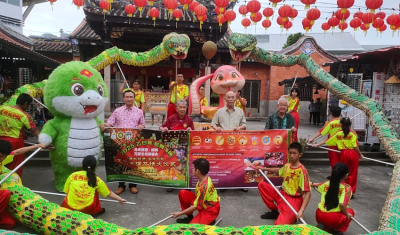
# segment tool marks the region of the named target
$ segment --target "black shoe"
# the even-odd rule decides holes
[[[344,234],[338,231],[332,231],[332,235],[344,235]]]
[[[273,210],[269,212],[267,212],[262,215],[261,216],[262,219],[277,219],[279,215],[279,212],[277,210]]]
[[[208,225],[215,225],[216,221],[215,219],[214,221],[213,221]]]
[[[184,224],[188,224],[193,218],[193,215],[188,215],[187,217],[180,219],[179,218],[175,221],[178,223]]]
[[[331,178],[331,176],[327,176],[327,179],[330,180]]]
[[[105,213],[105,208],[101,208],[103,209],[101,211],[97,213],[92,215],[93,218],[96,218],[101,215]]]
[[[219,192],[222,193],[226,191],[226,189],[219,189]]]
[[[173,192],[175,190],[173,188],[169,188],[168,187],[167,192]]]
[[[248,192],[248,189],[244,188],[241,188],[243,189],[239,189],[244,192]]]
[[[351,199],[354,199],[355,198],[353,194],[351,197]]]

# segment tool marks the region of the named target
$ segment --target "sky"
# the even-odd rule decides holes
[[[26,36],[33,35],[40,35],[46,33],[51,33],[59,36],[60,29],[63,29],[65,33],[70,33],[81,23],[85,16],[82,9],[78,10],[76,6],[72,4],[72,0],[59,0],[54,3],[53,8],[46,2],[35,6],[28,17],[25,22],[24,33]],[[400,38],[397,32],[393,35],[389,27],[384,33],[378,34],[375,29],[371,26],[366,36],[362,30],[358,30],[353,34],[353,29],[349,26],[346,32],[352,32],[352,34],[361,45],[400,45]],[[284,2],[279,3],[274,14],[274,20],[270,19],[273,25],[268,29],[267,34],[286,34],[286,30],[282,32],[279,26],[276,22],[278,8],[283,4],[287,4],[297,9],[299,13],[293,22],[293,26],[287,33],[305,32],[302,27],[301,21],[306,17],[306,10],[304,10],[304,5],[298,0],[287,0]],[[312,5],[317,7],[321,12],[321,17],[315,23],[310,33],[322,33],[321,25],[338,9],[335,0],[317,0],[316,4]],[[246,29],[241,25],[242,16],[238,12],[238,6],[245,4],[245,0],[239,0],[235,8],[237,15],[236,20],[232,22],[231,27],[233,32],[257,34],[265,34],[265,29],[261,26],[261,21],[255,26],[252,25]],[[386,17],[393,13],[399,14],[399,0],[383,0],[383,4],[380,10],[379,9],[375,12],[382,11],[386,13]],[[358,11],[366,12],[365,0],[355,0],[355,5],[350,9],[351,15],[347,21],[348,25],[353,14]],[[268,0],[259,0],[262,6],[260,12],[265,8],[270,6]],[[326,32],[326,38],[330,33]]]

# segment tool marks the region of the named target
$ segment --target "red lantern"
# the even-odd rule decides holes
[[[179,2],[182,6],[183,4],[183,10],[187,10],[189,5],[192,1],[193,0],[179,0]]]
[[[255,0],[250,0],[252,1],[249,1],[247,5],[247,10],[252,13],[251,14],[251,15],[249,16],[254,17],[255,13],[259,11],[261,9],[261,5],[259,1]]]
[[[386,20],[387,24],[391,26],[389,27],[393,30],[396,30],[396,27],[399,22],[400,24],[400,15],[394,14],[393,14],[389,16],[388,17]]]
[[[266,31],[271,25],[271,21],[268,19],[266,19],[262,21],[262,25],[265,29]]]
[[[279,16],[281,16],[284,23],[285,22],[286,22],[292,11],[292,7],[288,5],[284,5],[280,7],[278,11]]]
[[[384,23],[379,29],[378,31],[381,33],[385,31],[387,28],[387,27]]]
[[[269,17],[270,17],[272,16],[274,12],[272,8],[267,7],[267,9],[266,7],[263,11],[263,14],[266,18],[268,21]]]
[[[325,35],[326,31],[330,29],[330,25],[326,22],[322,24],[321,27],[324,31],[324,33]]]
[[[52,4],[58,0],[47,0],[49,1],[51,5],[54,5]]]
[[[359,27],[360,27],[362,23],[362,20],[358,18],[353,18],[350,22],[350,28],[351,26],[354,30],[355,32],[358,28]]]
[[[101,0],[99,3],[100,8],[104,9],[103,10],[103,13],[105,13],[110,9],[111,5],[111,4],[106,1],[108,0]]]
[[[276,8],[275,7],[278,5],[276,4],[280,2],[283,0],[270,0],[268,1],[272,2],[272,7]]]
[[[203,5],[198,5],[195,9],[194,13],[195,12],[197,16],[197,17],[200,22],[200,28],[202,31],[202,25],[204,20],[205,22],[207,15],[206,17],[207,12],[207,8]]]
[[[228,5],[230,0],[215,0],[214,2],[217,7],[219,7],[219,15],[220,15],[224,13],[226,9],[225,9]]]
[[[163,2],[165,6],[168,10],[168,18],[170,17],[173,11],[173,10],[177,8],[178,4],[176,0],[163,0]],[[139,0],[135,0],[133,1],[137,1]]]
[[[337,10],[335,13],[336,18],[340,20],[342,22],[344,22],[350,15],[350,11],[346,9],[344,13],[343,12],[342,10]]]
[[[202,16],[197,16],[198,21],[199,19],[200,24],[200,28],[202,31],[202,26],[203,22],[207,20],[207,15],[206,14]]]
[[[225,15],[220,15],[218,16],[217,17],[217,22],[219,23],[220,29],[220,33],[222,31],[221,27],[224,22],[225,24],[226,20],[224,16]]]
[[[189,7],[192,12],[194,16],[196,16],[195,9],[199,4],[197,1],[193,0],[189,5]],[[194,23],[195,19],[193,16],[193,21]]]
[[[376,18],[372,24],[373,28],[374,27],[378,32],[380,27],[381,28],[384,24],[384,21],[382,19],[378,18]]]
[[[331,27],[333,31],[337,25],[338,26],[340,22],[335,16],[333,16],[328,20],[328,23]]]
[[[79,8],[84,5],[84,0],[73,0],[74,5],[78,6],[77,7],[77,9],[81,9]]]
[[[340,22],[338,26],[339,29],[343,32],[348,26],[349,25],[345,22]]]
[[[300,0],[304,5],[305,3],[305,8],[303,9],[309,9],[311,4],[315,4],[316,0]]]
[[[176,9],[172,12],[172,16],[175,18],[176,22],[176,29],[177,27],[177,23],[183,15],[181,10],[177,9]]]
[[[245,28],[246,30],[249,25],[250,27],[251,22],[248,18],[243,18],[245,19],[242,19],[241,23]]]
[[[292,21],[293,21],[296,16],[297,18],[298,12],[295,8],[292,8],[292,11],[289,17],[290,17]]]
[[[379,12],[375,14],[376,18],[378,18],[385,19],[386,15],[384,12]]]
[[[228,25],[233,21],[236,19],[236,14],[233,10],[229,10],[225,12],[224,15],[225,20],[228,21]]]
[[[353,0],[337,0],[337,4],[341,10],[342,14],[344,14],[348,8],[352,7],[353,6],[355,1]]]
[[[311,26],[313,25],[315,20],[319,19],[319,18],[321,14],[319,10],[320,9],[314,8],[309,10],[308,11],[306,17],[309,21],[310,19]]]
[[[134,0],[134,3],[138,8],[140,15],[140,17],[142,17],[142,13],[143,9],[147,4],[147,0]]]
[[[359,11],[355,13],[354,12],[353,18],[357,18],[362,19],[363,13],[364,12]]]
[[[250,17],[253,22],[254,26],[255,24],[256,26],[257,22],[261,21],[262,17],[262,14],[260,12],[256,12],[254,16],[255,17]]]
[[[242,14],[243,17],[245,17],[248,12],[247,7],[246,5],[241,5],[239,8],[239,13]]]
[[[363,23],[362,23],[360,27],[360,29],[364,31],[366,34],[367,31],[370,27]]]
[[[221,8],[222,9],[224,10],[222,11],[224,12],[220,13],[220,9],[218,6],[215,6],[214,11],[216,15],[224,14],[226,9],[224,8]]]
[[[129,17],[132,17],[136,10],[135,6],[131,5],[133,4],[129,4],[125,7],[125,11]]]
[[[374,13],[375,11],[375,9],[377,9],[381,7],[383,3],[383,0],[366,0],[365,4],[371,11],[369,12]]]
[[[152,17],[153,22],[154,20],[154,26],[152,27],[155,27],[155,22],[157,17],[159,17],[159,10],[155,7],[154,7],[150,9],[149,13],[150,17]]]
[[[372,13],[364,13],[362,17],[362,20],[365,25],[366,23],[366,25],[369,29],[369,24],[372,23],[372,22],[374,18],[374,14]]]
[[[308,32],[312,27],[312,25],[310,20],[306,18],[305,17],[302,21],[303,29],[307,30],[305,31]]]
[[[280,28],[283,28],[284,24],[288,22],[286,21],[287,22],[283,22],[283,18],[280,16],[278,16],[277,19],[277,24],[280,25]]]
[[[290,31],[289,30],[292,26],[293,25],[291,21],[289,21],[285,24],[284,25],[284,29],[285,27],[286,31]]]

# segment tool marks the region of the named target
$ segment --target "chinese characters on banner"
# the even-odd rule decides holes
[[[262,175],[257,171],[257,166],[280,167],[287,163],[287,149],[291,136],[287,130],[249,131],[236,132],[226,131],[221,132],[209,131],[171,131],[167,133],[161,133],[157,131],[144,130],[140,132],[134,129],[118,128],[112,128],[110,132],[105,134],[104,140],[105,146],[107,182],[121,181],[168,187],[183,188],[195,188],[198,179],[192,176],[193,167],[192,162],[198,158],[206,158],[210,163],[210,170],[208,174],[212,179],[216,188],[237,188],[255,187],[262,179]],[[279,177],[269,174],[269,176],[275,185],[280,185],[282,181]]]

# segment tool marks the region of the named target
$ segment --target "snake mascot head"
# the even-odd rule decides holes
[[[62,65],[55,69],[49,78],[44,90],[44,100],[45,104],[54,116],[54,119],[47,122],[43,128],[39,137],[39,143],[52,144],[56,147],[50,153],[50,157],[55,176],[55,183],[57,191],[62,191],[65,182],[68,176],[73,172],[81,169],[83,158],[88,155],[92,155],[99,159],[101,148],[101,132],[98,126],[101,122],[97,117],[104,109],[108,99],[108,91],[106,86],[100,73],[89,65],[83,62],[73,61]]]

